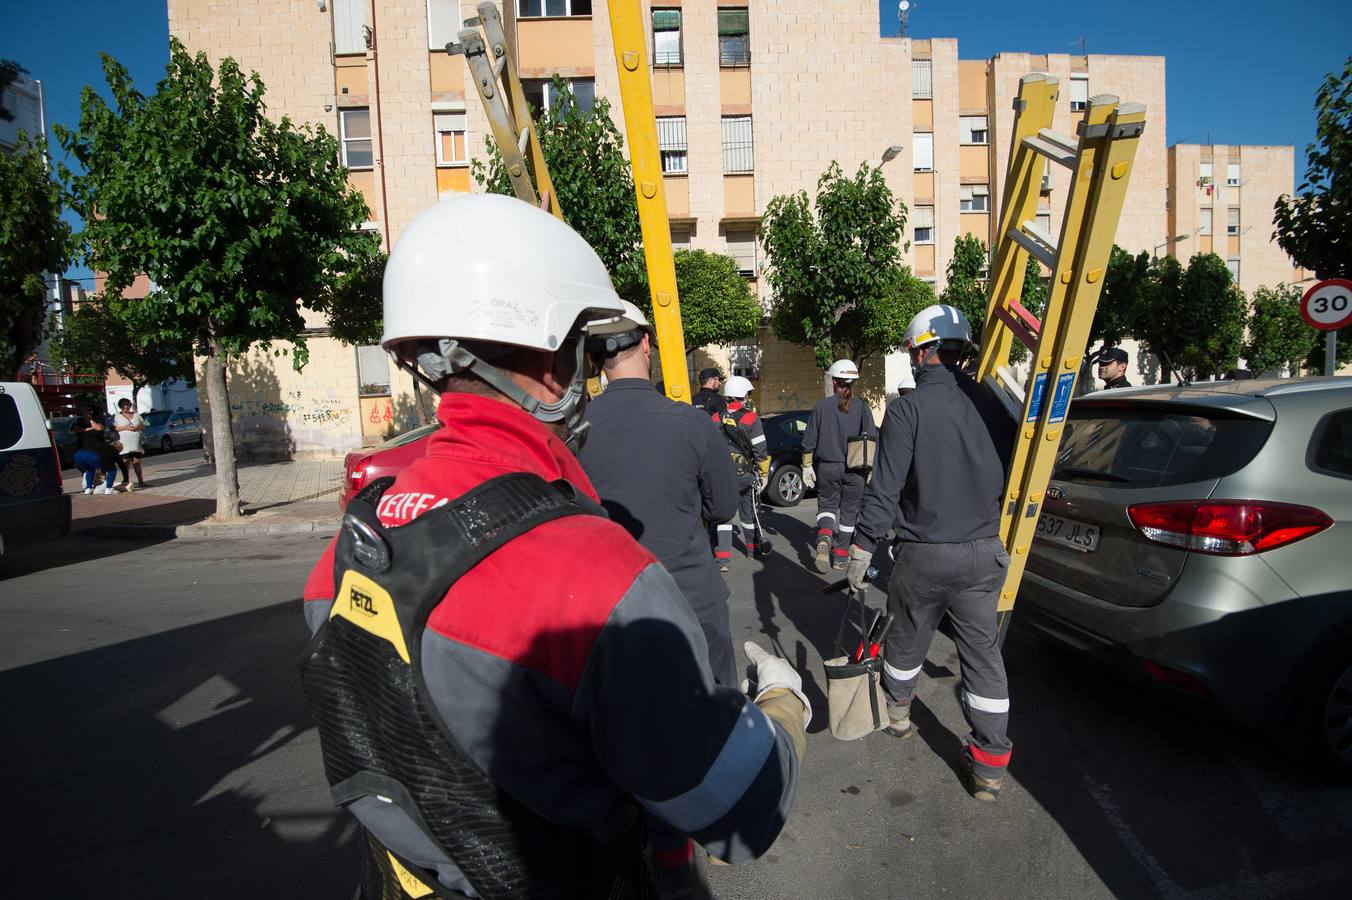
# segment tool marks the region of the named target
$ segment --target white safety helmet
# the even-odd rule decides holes
[[[859,372],[857,367],[850,359],[839,359],[833,363],[827,371],[827,374],[832,378],[844,382],[852,382],[859,378]]]
[[[938,342],[959,342],[965,345],[971,342],[970,329],[966,318],[957,308],[950,305],[938,304],[925,308],[912,319],[907,328],[903,344],[908,349],[914,349]]]
[[[585,387],[582,330],[591,319],[614,317],[625,311],[602,262],[585,240],[561,220],[516,198],[492,194],[468,194],[449,198],[418,215],[408,226],[390,254],[383,279],[383,345],[405,369],[430,386],[445,376],[470,370],[542,422],[565,422],[577,435]],[[575,339],[577,367],[566,397],[548,405],[530,396],[495,366],[463,345],[467,341],[519,346],[557,353]]]
[[[733,376],[726,381],[724,388],[724,395],[728,398],[741,400],[746,398],[749,393],[753,390],[753,386],[749,379],[742,376]]]
[[[621,300],[624,310],[621,315],[592,321],[586,326],[587,338],[587,350],[598,362],[615,354],[639,344],[644,333],[652,334],[652,327],[641,310],[631,302]]]

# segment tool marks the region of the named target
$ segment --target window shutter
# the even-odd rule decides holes
[[[916,228],[933,228],[935,224],[935,214],[934,207],[930,206],[917,206],[913,208],[913,226]]]
[[[723,36],[740,36],[749,34],[749,17],[747,8],[724,8],[718,10],[718,35]]]
[[[915,171],[933,171],[933,133],[914,133],[913,138],[913,167]]]
[[[933,95],[932,82],[932,59],[912,59],[912,95],[914,99],[932,99]]]
[[[749,173],[753,170],[752,133],[751,117],[747,116],[722,118],[723,129],[724,169],[725,173]]]
[[[657,32],[668,31],[678,31],[681,26],[681,11],[677,9],[654,9],[652,13],[653,30]]]
[[[434,115],[434,127],[438,132],[455,131],[466,131],[466,113],[438,113]]]
[[[1088,98],[1088,78],[1077,78],[1072,76],[1070,83],[1070,95],[1069,99],[1072,104],[1087,104]]]
[[[362,0],[335,0],[333,7],[335,43],[335,54],[348,54],[365,53],[366,49],[364,33],[366,3]]]
[[[428,0],[429,48],[435,50],[444,50],[448,43],[455,41],[461,28],[460,3],[456,0]]]
[[[357,350],[359,377],[359,390],[363,393],[388,393],[390,385],[389,366],[389,355],[379,346],[359,346]]]

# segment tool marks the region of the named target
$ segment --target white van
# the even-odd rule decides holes
[[[0,555],[23,547],[63,537],[69,533],[71,524],[71,498],[63,492],[61,469],[54,441],[37,395],[30,384],[19,382],[0,382]]]

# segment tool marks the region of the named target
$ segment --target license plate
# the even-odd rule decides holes
[[[1036,531],[1037,537],[1056,542],[1081,552],[1090,552],[1098,548],[1101,531],[1100,527],[1045,513],[1040,516]]]

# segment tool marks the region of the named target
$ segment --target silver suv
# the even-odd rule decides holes
[[[1013,620],[1186,703],[1256,726],[1282,725],[1327,773],[1352,776],[1352,379],[1343,377],[1227,382],[1103,391],[1073,402]]]

